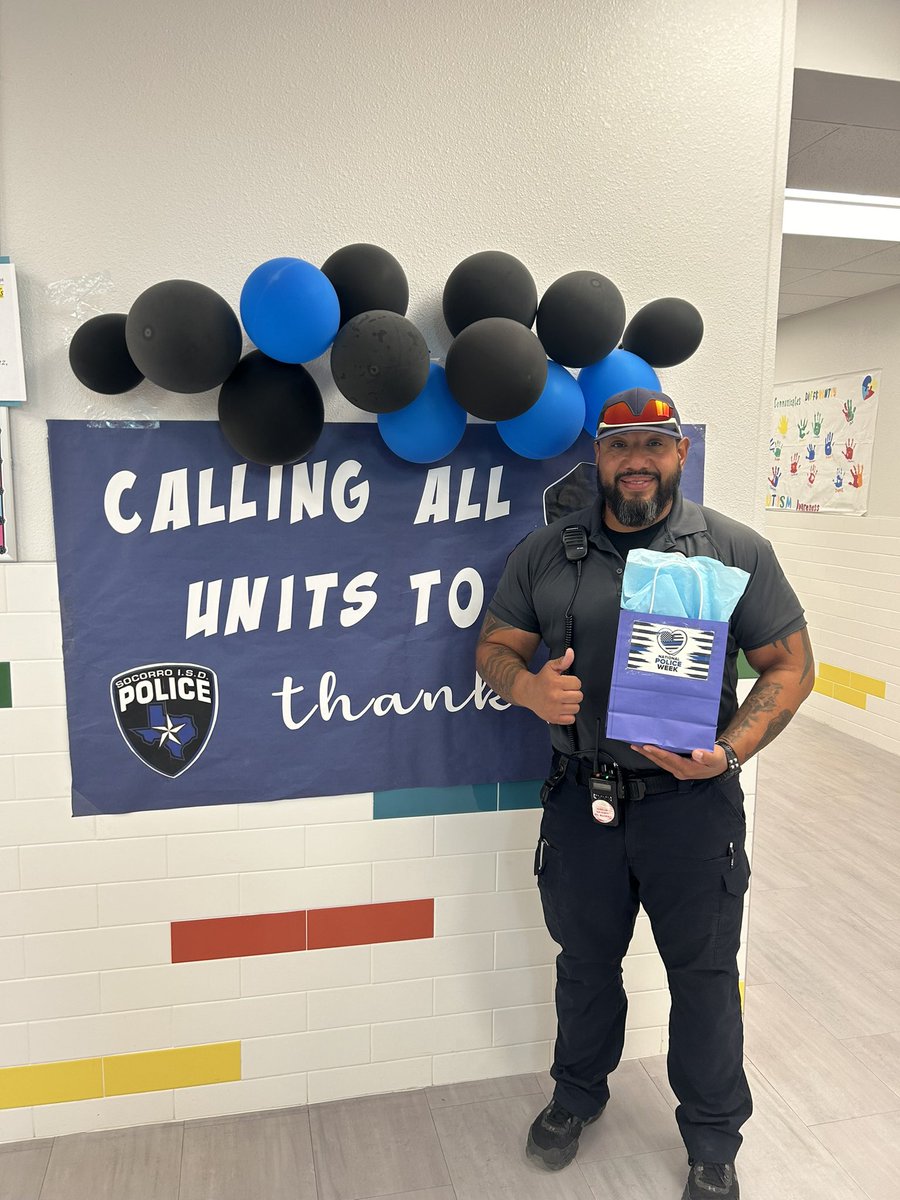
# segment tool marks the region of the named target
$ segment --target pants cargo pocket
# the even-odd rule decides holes
[[[735,850],[733,861],[722,873],[722,882],[719,917],[715,942],[714,957],[717,966],[730,966],[736,957],[739,948],[743,916],[743,898],[749,886],[750,869],[744,846]]]

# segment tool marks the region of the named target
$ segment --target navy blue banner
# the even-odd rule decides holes
[[[530,462],[507,450],[491,426],[470,425],[456,452],[436,467],[411,465],[390,454],[373,424],[329,424],[306,462],[271,470],[243,462],[228,446],[215,422],[163,422],[142,427],[50,420],[51,467],[75,815],[82,815],[538,778],[545,773],[549,747],[546,729],[530,712],[507,705],[475,675],[474,649],[483,614],[511,547],[563,507],[577,507],[577,481],[593,488],[592,446],[586,435],[567,453],[545,462]],[[694,426],[684,494],[702,500],[703,429]]]

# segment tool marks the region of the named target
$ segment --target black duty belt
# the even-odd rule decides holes
[[[664,771],[641,771],[620,768],[625,785],[628,800],[638,800],[647,795],[676,791],[680,792],[691,791],[696,780],[678,780],[671,773]],[[579,785],[587,787],[592,771],[592,764],[587,758],[576,755],[566,755],[556,751],[557,760],[545,786],[548,792],[567,776],[573,778]]]

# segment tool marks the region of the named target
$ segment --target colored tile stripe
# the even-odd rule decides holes
[[[422,788],[391,790],[375,792],[373,814],[375,819],[388,819],[427,815],[439,815],[485,811],[496,811],[498,806],[497,783],[490,784],[457,786],[440,788]]]
[[[171,924],[171,950],[173,963],[243,957],[305,950],[307,935],[307,911],[303,911],[177,922]]]
[[[408,817],[511,810],[525,808],[540,807],[539,793],[543,780],[531,780],[522,782],[431,788],[404,789],[375,792],[373,814],[375,819],[390,819]]]
[[[434,936],[434,900],[430,899],[393,902],[259,915],[176,922],[171,923],[171,946],[172,962],[202,961],[292,952],[333,947],[430,938]]]
[[[237,1081],[241,1080],[241,1042],[229,1042],[165,1050],[0,1069],[0,1109],[19,1108]]]
[[[880,680],[823,662],[819,666],[819,674],[824,680],[843,685],[862,692],[884,699],[885,697],[886,681]]]
[[[12,708],[12,696],[10,670],[10,665],[7,661],[0,663],[0,708]]]
[[[871,695],[881,699],[885,699],[886,682],[823,662],[819,664],[819,671],[814,685],[817,692],[862,709],[867,708],[867,696]]]
[[[434,938],[434,900],[429,899],[417,901],[381,903],[351,907],[313,910],[308,913],[308,949],[371,944],[396,941]]]

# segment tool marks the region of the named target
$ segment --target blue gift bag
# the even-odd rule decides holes
[[[648,744],[684,754],[696,749],[712,750],[715,742],[728,635],[728,621],[703,620],[702,580],[700,592],[700,617],[696,619],[680,616],[669,617],[654,613],[655,581],[648,613],[620,609],[606,728],[606,737],[640,745]]]

